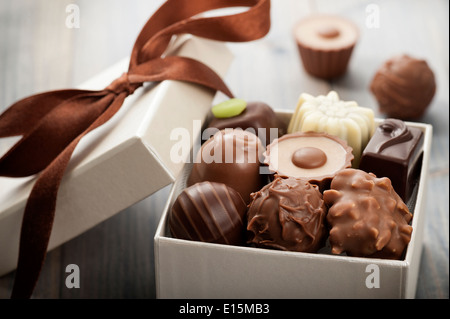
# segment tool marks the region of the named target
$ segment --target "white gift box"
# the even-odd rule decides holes
[[[203,120],[211,107],[215,92],[195,84],[168,80],[155,85],[146,85],[126,99],[120,111],[107,123],[82,139],[75,151],[63,180],[58,194],[55,221],[49,245],[50,250],[73,238],[124,209],[143,199],[163,187],[175,181],[183,167],[183,162],[173,162],[170,157],[170,150],[176,142],[168,139],[172,130],[181,127],[189,131],[194,139],[201,129],[195,127],[195,120]],[[31,177],[18,179],[0,177],[0,276],[16,269],[17,262],[20,231],[24,208],[35,179]],[[173,40],[166,54],[190,57],[202,61],[223,77],[231,61],[231,55],[224,43],[184,35]],[[81,85],[81,89],[103,89],[127,70],[129,59],[126,58],[89,81]],[[0,139],[0,153],[6,151],[5,139]]]
[[[412,221],[413,233],[404,260],[392,260],[343,256],[326,253],[311,253],[289,252],[241,246],[232,246],[171,238],[168,226],[168,218],[172,204],[185,186],[185,181],[190,171],[191,164],[187,163],[183,173],[172,187],[170,195],[155,236],[155,260],[157,298],[346,298],[414,298],[421,257],[425,210],[425,198],[427,175],[432,133],[432,125],[408,122],[407,125],[421,129],[424,133],[424,151],[420,179],[413,198],[408,205],[414,216]],[[278,116],[287,124],[293,113],[278,111]]]

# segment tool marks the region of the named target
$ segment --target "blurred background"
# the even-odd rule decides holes
[[[383,117],[368,87],[376,71],[384,61],[393,56],[404,53],[426,60],[436,76],[437,92],[426,114],[418,121],[433,124],[433,140],[429,171],[426,221],[421,266],[416,298],[449,298],[449,214],[448,195],[449,167],[448,163],[449,135],[449,2],[444,0],[419,1],[383,0],[309,0],[272,0],[272,25],[270,33],[264,38],[253,42],[227,44],[235,57],[225,80],[236,96],[248,100],[261,100],[276,108],[293,110],[301,93],[325,94],[332,89],[337,91],[343,100],[356,100],[360,105],[372,108],[378,117]],[[75,87],[130,54],[134,41],[145,22],[164,1],[157,0],[1,0],[0,5],[0,113],[20,98],[39,92],[63,88]],[[154,298],[153,235],[169,191],[168,187],[49,253],[33,298]],[[293,27],[302,18],[314,13],[336,14],[351,19],[360,29],[360,38],[354,50],[347,73],[337,80],[325,81],[311,77],[303,70],[293,35]],[[78,264],[81,274],[81,289],[67,289],[63,283],[66,277],[65,268],[67,264]],[[12,287],[14,273],[0,277],[0,298],[8,298]]]

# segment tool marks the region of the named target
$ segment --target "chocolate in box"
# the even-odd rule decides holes
[[[249,247],[218,244],[178,239],[171,237],[168,225],[168,214],[178,194],[184,189],[192,164],[188,163],[172,188],[155,236],[155,260],[157,298],[414,298],[415,294],[420,263],[424,223],[428,165],[432,134],[432,126],[427,124],[406,122],[407,126],[422,130],[424,138],[424,148],[419,181],[412,197],[407,204],[413,215],[412,224],[413,230],[411,240],[408,245],[404,259],[398,260],[331,255],[326,248],[316,253],[301,253]],[[293,112],[277,111],[277,116],[287,125]],[[380,124],[382,120],[376,118],[376,125]]]

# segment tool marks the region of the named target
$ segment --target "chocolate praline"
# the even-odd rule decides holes
[[[244,130],[252,130],[262,141],[263,145],[267,145],[276,138],[282,136],[285,132],[285,128],[273,110],[268,104],[261,102],[248,102],[244,111],[239,115],[227,118],[213,118],[209,124],[209,128],[216,128],[220,130],[228,128],[240,128]]]
[[[301,20],[294,28],[294,35],[304,69],[313,76],[328,80],[342,76],[346,71],[354,48],[360,35],[357,27],[354,23],[343,17],[330,15],[312,15]]]
[[[324,224],[326,213],[326,207],[317,186],[311,184],[305,181],[293,178],[285,178],[277,177],[270,183],[257,192],[251,195],[253,199],[249,207],[247,215],[248,221],[247,229],[248,233],[248,243],[259,247],[301,252],[315,252],[323,246],[326,235],[326,230]]]
[[[203,144],[196,157],[191,172],[187,181],[187,187],[199,182],[207,181],[223,183],[237,191],[242,197],[245,203],[250,203],[250,193],[257,191],[263,186],[266,181],[267,176],[260,173],[260,166],[262,162],[262,155],[265,149],[257,136],[250,132],[239,129],[226,129],[216,133],[216,134]]]
[[[175,238],[215,243],[235,245],[240,245],[245,243],[245,214],[247,208],[241,197],[235,190],[220,183],[203,182],[194,185],[183,190],[174,202],[169,219],[169,226],[171,233]]]
[[[331,227],[329,235],[329,240],[333,254],[339,254],[344,252],[351,256],[396,259],[401,259],[411,238],[412,228],[409,224],[412,219],[412,215],[403,201],[394,190],[389,179],[385,177],[379,179],[373,174],[357,169],[346,169],[339,172],[331,183],[331,189],[324,192],[323,198],[328,207],[327,221]]]
[[[291,118],[288,128],[288,133],[313,131],[318,132],[325,132],[345,140],[352,149],[354,157],[352,164],[354,168],[358,168],[361,154],[373,133],[375,127],[374,114],[373,110],[369,108],[360,106],[356,101],[347,101],[341,100],[337,92],[331,91],[326,95],[313,96],[306,93],[302,93],[299,98],[295,111]]]
[[[291,177],[300,178],[317,185],[321,191],[327,189],[332,179],[338,171],[351,167],[353,158],[352,149],[345,141],[335,136],[326,133],[312,132],[298,132],[285,135],[271,143],[266,149],[264,162],[268,165],[270,171],[282,177]]]
[[[419,178],[422,159],[424,139],[423,133],[419,128],[409,127],[402,120],[394,119],[385,119],[378,127],[362,154],[360,166],[359,168],[367,172],[371,172],[380,177],[388,177],[397,193],[406,203],[410,198],[414,188]]]
[[[412,120],[421,118],[424,114],[434,96],[436,89],[436,84],[434,74],[425,60],[417,59],[407,55],[400,55],[387,60],[377,71],[371,83],[370,88],[378,102],[380,112],[385,114],[389,117],[405,120]]]

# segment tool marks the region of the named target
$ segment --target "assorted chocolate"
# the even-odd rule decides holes
[[[402,259],[412,234],[412,215],[406,204],[418,182],[423,150],[423,134],[421,130],[408,126],[399,119],[386,119],[376,127],[372,111],[352,102],[341,101],[334,91],[325,96],[313,97],[307,94],[302,94],[286,133],[274,139],[266,148],[255,133],[255,128],[274,128],[279,132],[286,132],[274,114],[262,103],[248,103],[242,112],[242,101],[232,101],[217,108],[223,116],[212,120],[209,127],[218,131],[204,143],[196,156],[187,180],[187,187],[176,199],[169,217],[169,226],[172,236],[183,239],[301,252],[315,253],[325,247],[328,239],[332,254],[343,254],[360,257]]]
[[[214,117],[209,124],[209,128],[216,128],[220,130],[228,128],[240,128],[251,132],[257,135],[261,140],[264,146],[268,145],[271,142],[285,133],[285,129],[273,110],[268,104],[261,102],[248,102],[243,112],[236,116],[225,118],[220,118]]]
[[[412,219],[412,215],[402,200],[394,190],[388,177],[378,178],[373,174],[355,169],[346,169],[339,172],[331,183],[331,189],[324,191],[323,197],[328,207],[327,221],[331,227],[329,234],[329,240],[333,254],[340,254],[344,252],[351,256],[398,259],[402,256],[411,238],[412,228],[409,224]]]
[[[309,94],[301,94],[295,111],[290,121],[287,132],[291,133],[299,131],[304,132],[310,131],[321,132],[325,132],[338,137],[346,141],[353,151],[354,158],[353,163],[353,167],[358,167],[361,154],[373,133],[375,126],[373,109],[359,106],[355,101],[342,101],[334,90],[325,95],[320,95],[315,97]]]
[[[360,106],[356,101],[342,101],[336,92],[315,96],[304,93],[300,95],[294,112],[286,128],[271,107],[263,102],[247,102],[241,99],[231,99],[213,106],[207,128],[210,138],[203,144],[194,161],[186,186],[173,204],[168,223],[171,234],[176,238],[223,244],[238,245],[307,253],[326,253],[329,246],[331,254],[370,258],[403,259],[413,231],[411,224],[413,216],[405,203],[414,203],[413,193],[419,182],[423,156],[424,136],[422,130],[408,125],[402,121],[422,117],[434,96],[436,89],[434,74],[426,62],[406,55],[400,55],[386,61],[377,71],[369,87],[378,102],[380,111],[389,117],[377,126],[372,109]],[[341,17],[317,15],[302,20],[295,27],[294,34],[304,68],[310,75],[327,80],[342,76],[346,71],[354,47],[359,37],[358,29],[353,23]]]
[[[172,209],[169,220],[169,225],[172,235],[177,238],[190,240],[235,245],[241,245],[244,241],[245,232],[243,231],[244,223],[247,207],[238,192],[222,183],[201,182],[194,185],[183,190],[174,203]]]
[[[403,121],[396,119],[386,119],[375,129],[373,113],[352,102],[339,101],[336,92],[330,92],[327,96],[313,97],[303,93],[286,133],[275,139],[265,148],[259,138],[250,131],[244,131],[241,127],[276,127],[279,132],[285,131],[279,122],[251,125],[249,118],[258,119],[251,103],[238,115],[213,120],[209,126],[220,130],[204,143],[198,153],[187,181],[187,187],[178,197],[173,205],[169,220],[169,227],[173,236],[177,238],[235,245],[246,245],[263,248],[314,253],[324,247],[328,238],[332,254],[346,254],[351,256],[396,259],[401,259],[410,240],[412,231],[410,224],[412,216],[406,205],[418,180],[423,150],[423,134],[421,130],[407,126]],[[340,137],[339,124],[346,123],[347,135],[357,135],[358,140]],[[268,168],[269,176],[262,174],[264,166]],[[357,145],[357,152],[351,147],[349,142]],[[355,167],[354,157],[361,161]]]
[[[335,136],[325,133],[309,132],[303,133],[300,132],[296,133],[287,134],[276,140],[267,147],[264,163],[268,165],[270,171],[271,171],[279,176],[300,178],[319,186],[320,190],[326,189],[337,172],[345,168],[351,167],[351,163],[353,159],[352,150],[345,141]]]
[[[408,55],[400,55],[387,60],[379,69],[376,73],[370,85],[371,90],[378,102],[380,112],[385,114],[389,117],[405,120],[421,119],[433,98],[436,91],[436,85],[434,73],[430,68],[425,60],[414,58]]]
[[[380,124],[363,152],[359,168],[365,171],[374,173],[375,175],[387,177],[391,180],[395,190],[405,202],[408,201],[419,178],[423,151],[423,146],[424,140],[423,133],[419,128],[409,127],[402,121],[397,119],[387,119]]]
[[[277,177],[270,183],[257,192],[252,195],[253,200],[249,206],[247,215],[248,221],[247,229],[249,233],[248,239],[248,243],[257,247],[271,248],[282,250],[304,252],[315,252],[324,245],[326,237],[326,229],[324,224],[326,213],[326,208],[321,194],[316,186],[296,178],[285,178]]]
[[[356,44],[359,37],[359,32],[355,24],[347,19],[338,16],[324,15],[314,15],[303,19],[294,27],[294,35],[302,62],[305,70],[311,75],[323,79],[332,79],[344,75],[347,69],[352,53],[353,49]]]
[[[245,203],[249,204],[250,198],[250,194],[259,190],[266,183],[266,176],[260,174],[260,164],[263,153],[265,149],[260,140],[255,134],[241,129],[225,129],[218,132],[203,144],[196,157],[193,164],[191,173],[187,181],[187,187],[199,182],[206,181],[223,183],[237,191],[242,197]]]

